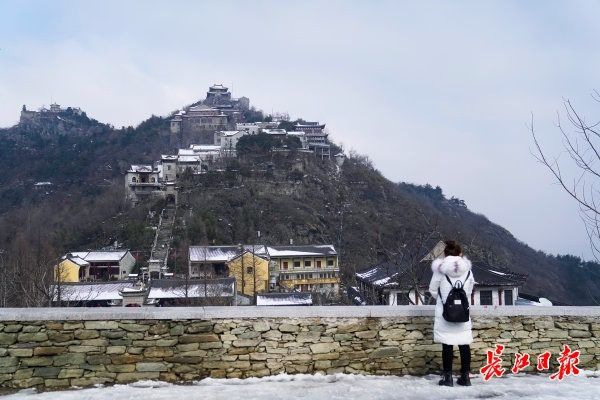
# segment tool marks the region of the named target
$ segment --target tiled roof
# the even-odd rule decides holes
[[[190,262],[226,262],[240,254],[240,246],[189,246],[189,258]],[[268,254],[265,246],[259,245],[244,245],[243,247],[245,251],[252,251],[258,255],[266,255]]]
[[[271,257],[287,257],[310,256],[336,256],[337,253],[333,245],[286,245],[284,246],[267,246],[268,252]]]

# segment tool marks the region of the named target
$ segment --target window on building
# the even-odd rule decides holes
[[[283,269],[287,270],[288,268],[288,262],[286,261],[284,261],[282,265],[283,265]]]
[[[133,183],[137,182],[137,181],[136,177],[132,177],[132,181]]]
[[[304,267],[311,267],[311,261],[309,260],[305,260],[304,263]]]
[[[167,170],[170,171],[171,169],[171,165],[167,165]]]
[[[492,291],[490,290],[483,290],[479,292],[480,296],[480,305],[493,305],[492,295]]]
[[[504,299],[505,305],[513,305],[513,291],[511,290],[504,290]]]
[[[316,268],[322,268],[322,262],[321,260],[317,260],[316,263]]]
[[[330,267],[334,266],[334,259],[328,259],[327,262],[327,266],[331,266]]]
[[[300,268],[301,266],[301,265],[300,261],[294,261],[294,268]]]
[[[397,305],[409,305],[410,303],[408,295],[408,293],[404,292],[400,293],[397,293],[396,298]]]
[[[246,269],[246,273],[249,274],[253,274],[253,267],[247,267]]]

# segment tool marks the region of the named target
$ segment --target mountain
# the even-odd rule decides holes
[[[174,237],[174,256],[170,263],[176,271],[184,270],[186,249],[189,244],[273,243],[284,244],[333,243],[339,249],[343,283],[352,285],[354,272],[391,257],[407,242],[417,237],[454,238],[465,244],[467,254],[473,258],[484,258],[493,265],[529,275],[524,292],[561,303],[577,305],[596,304],[600,301],[600,266],[571,256],[552,256],[531,248],[500,226],[469,210],[463,200],[445,197],[441,188],[391,182],[375,169],[367,157],[351,154],[340,168],[334,161],[323,160],[295,151],[280,152],[266,150],[227,161],[220,170],[197,176],[185,176],[180,185],[178,216]],[[162,205],[160,201],[132,206],[124,202],[123,174],[130,164],[150,163],[161,155],[174,150],[170,144],[168,119],[153,116],[136,127],[120,129],[81,116],[68,121],[52,119],[33,124],[22,124],[0,131],[0,218],[0,261],[8,265],[12,278],[22,281],[19,305],[44,304],[43,294],[35,298],[26,288],[34,288],[36,281],[47,279],[55,258],[70,250],[122,245],[139,252],[141,258],[147,257],[153,237],[152,229]]]

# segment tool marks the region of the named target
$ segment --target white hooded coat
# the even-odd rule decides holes
[[[463,287],[470,301],[475,280],[472,271],[467,280],[468,271],[471,271],[471,263],[466,257],[454,256],[448,256],[442,259],[437,259],[432,262],[432,267],[433,275],[429,287],[429,291],[436,299],[436,304],[434,324],[434,342],[450,345],[462,345],[469,344],[473,342],[471,320],[463,323],[455,323],[446,321],[443,317],[443,305],[452,287],[444,275],[448,276],[453,284],[458,280],[464,283]],[[438,294],[439,287],[441,294],[441,300]]]

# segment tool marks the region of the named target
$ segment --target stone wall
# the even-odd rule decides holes
[[[415,374],[438,373],[441,361],[441,346],[432,342],[433,306],[403,306],[397,307],[286,307],[280,308],[240,307],[109,309],[5,309],[0,316],[0,386],[13,388],[38,387],[43,389],[127,382],[143,379],[153,379],[173,382],[197,380],[206,377],[222,378],[263,376],[281,373],[316,373]],[[505,345],[505,366],[510,367],[515,352],[529,352],[533,363],[544,350],[551,350],[556,370],[556,358],[564,343],[581,351],[580,367],[600,370],[600,307],[505,307],[496,309],[474,308],[473,373],[482,366],[486,351],[499,342]]]

